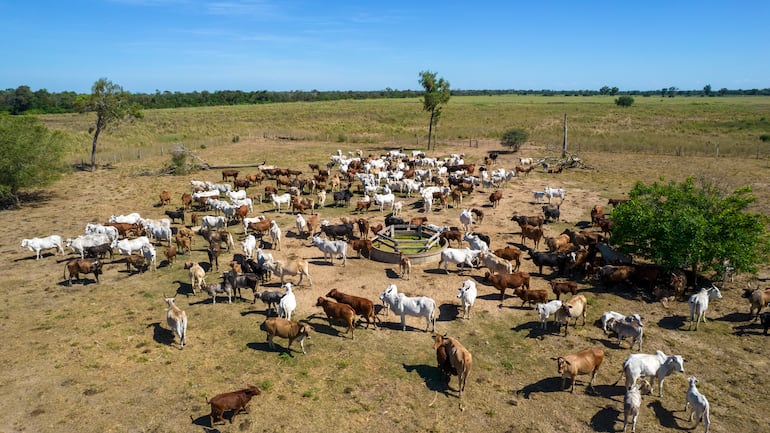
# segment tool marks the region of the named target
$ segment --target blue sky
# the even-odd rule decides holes
[[[226,90],[350,90],[419,89],[418,72],[429,69],[450,82],[453,89],[597,89],[606,84],[625,90],[653,90],[673,86],[683,89],[701,89],[708,83],[715,89],[770,88],[770,1],[673,0],[619,1],[431,1],[195,0],[0,0],[0,25],[4,30],[0,83],[2,89],[27,85],[36,90],[88,92],[95,81],[103,76],[131,92]]]

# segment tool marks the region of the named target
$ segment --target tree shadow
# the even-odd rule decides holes
[[[596,432],[615,432],[614,425],[620,414],[620,411],[611,406],[606,406],[591,417],[590,424]]]
[[[675,429],[682,430],[686,430],[686,428],[680,427],[677,422],[673,412],[666,409],[659,400],[656,400],[648,403],[647,407],[652,409],[656,417],[659,421],[662,427]]]
[[[418,364],[414,365],[402,364],[404,370],[408,373],[416,372],[421,377],[428,388],[432,391],[439,392],[448,397],[450,388],[444,376],[441,372],[438,367],[424,364]]]
[[[146,326],[153,328],[153,340],[159,344],[172,346],[174,342],[174,334],[172,330],[164,328],[161,326],[160,322],[154,322]]]
[[[680,316],[666,316],[662,318],[658,321],[658,326],[665,329],[673,330],[677,330],[683,328],[686,320],[684,316]]]
[[[439,314],[437,320],[441,322],[446,321],[453,321],[457,319],[458,315],[458,305],[454,304],[444,303],[439,306]]]
[[[540,380],[540,381],[530,384],[517,391],[517,395],[522,395],[524,398],[529,399],[530,394],[538,392],[539,393],[549,393],[561,391],[562,377],[549,377]]]

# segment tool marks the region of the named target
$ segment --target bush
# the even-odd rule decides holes
[[[633,97],[625,95],[617,98],[615,100],[616,105],[623,107],[628,107],[632,105],[633,105],[634,101]]]
[[[512,128],[504,133],[501,139],[501,145],[511,147],[513,152],[517,152],[522,144],[528,140],[528,133],[524,130],[520,128]]]
[[[770,134],[763,134],[759,137],[762,142],[766,142],[770,141]]]

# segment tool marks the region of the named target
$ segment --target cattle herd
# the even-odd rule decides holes
[[[667,275],[657,266],[636,264],[607,245],[613,222],[605,207],[623,206],[623,200],[610,200],[607,205],[597,204],[590,211],[592,227],[577,231],[569,228],[555,236],[545,236],[549,222],[559,221],[568,193],[561,187],[532,192],[533,203],[541,207],[542,213],[510,216],[512,232],[520,235],[519,245],[491,245],[495,240],[478,231],[484,210],[461,206],[475,192],[490,191],[487,207],[494,213],[514,178],[527,175],[538,162],[524,157],[512,171],[496,167],[497,155],[478,165],[465,163],[463,154],[437,160],[417,151],[410,156],[398,151],[364,157],[360,151],[344,155],[340,150],[324,164],[310,164],[311,175],[303,177],[301,171],[261,165],[258,173],[239,177],[239,170],[222,170],[222,183],[193,180],[181,197],[181,208],[164,211],[168,218],[150,219],[135,213],[113,216],[101,224],[88,224],[83,234],[63,240],[59,234],[22,240],[21,246],[32,251],[39,260],[48,249],[64,256],[66,246],[77,256],[65,262],[64,279],[70,285],[91,273],[98,284],[108,255],[112,261],[124,261],[128,272],[158,270],[156,248],[163,247],[166,266],[171,268],[178,253],[190,256],[196,242],[202,242],[209,262],[186,261],[192,294],[205,293],[215,302],[220,295],[230,302],[244,298],[240,289],[251,289],[252,303],[259,299],[268,306],[263,327],[270,348],[276,347],[274,337],[288,339],[287,350],[297,341],[303,354],[313,327],[307,322],[290,319],[298,306],[294,288],[314,284],[309,260],[294,254],[274,258],[281,247],[285,232],[275,218],[251,214],[261,205],[274,216],[290,212],[298,241],[307,240],[331,266],[346,266],[348,247],[367,258],[382,228],[361,215],[371,212],[386,213],[385,225],[399,224],[430,225],[441,234],[443,248],[438,265],[439,273],[430,265],[430,278],[442,279],[444,274],[457,273],[467,276],[457,293],[463,319],[470,321],[479,283],[498,291],[502,308],[508,290],[538,313],[538,328],[546,335],[551,317],[557,336],[590,315],[591,298],[580,292],[578,282],[592,280],[605,286],[631,285],[645,289],[643,296],[660,302],[687,298],[687,276],[684,272]],[[391,283],[381,292],[379,315],[372,300],[334,289],[307,308],[320,307],[331,324],[343,323],[352,341],[357,316],[376,329],[391,309],[400,319],[400,330],[407,330],[406,316],[421,317],[427,330],[435,332],[439,303],[428,296],[408,296]],[[658,396],[662,396],[664,378],[676,372],[683,373],[685,358],[657,351],[653,354],[633,353],[618,367],[625,379],[624,432],[629,418],[634,432],[642,395],[652,389],[647,379],[658,381]],[[446,377],[459,376],[458,395],[461,399],[472,367],[472,354],[456,337],[434,334],[437,367]],[[577,375],[590,375],[589,390],[606,354],[599,346],[553,357],[564,388],[568,378],[573,392]],[[616,334],[618,349],[626,339],[630,348],[643,351],[644,317],[608,311],[601,315],[601,331]],[[212,426],[231,411],[230,420],[261,390],[252,386],[210,398]],[[718,287],[706,287],[689,297],[690,327],[705,323],[709,300],[721,299]],[[708,399],[696,389],[697,379],[691,375],[686,399],[696,423],[702,420],[708,433],[710,420]],[[187,314],[166,295],[167,323],[182,350],[186,343]],[[770,318],[760,311],[770,302],[770,289],[749,289],[743,295],[751,301],[751,317],[762,321],[766,335]],[[358,218],[344,217],[337,224],[319,217],[325,206],[350,207],[355,196]],[[410,198],[422,206],[423,217],[405,221],[398,215]],[[412,276],[412,262],[402,252],[397,276],[408,281]],[[457,225],[435,226],[429,221],[437,211],[456,219]],[[547,280],[555,299],[545,290],[530,287],[535,278]],[[520,271],[521,261],[529,257],[537,272]],[[173,202],[169,191],[161,191],[159,207]],[[230,253],[226,271],[218,272],[221,254]],[[281,291],[266,290],[272,280],[280,280]],[[327,204],[327,191],[333,200]]]

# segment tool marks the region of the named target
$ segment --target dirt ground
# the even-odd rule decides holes
[[[0,229],[5,271],[0,277],[6,301],[0,307],[2,407],[6,416],[0,419],[0,432],[67,431],[76,428],[82,432],[343,430],[348,431],[615,431],[622,428],[623,386],[612,386],[629,349],[604,335],[595,323],[603,311],[639,312],[647,322],[644,351],[681,354],[689,360],[685,371],[701,378],[701,389],[712,401],[712,432],[763,431],[770,421],[759,401],[770,383],[760,372],[768,367],[767,341],[758,326],[748,322],[747,305],[739,296],[748,276],[740,276],[723,290],[725,299],[711,303],[708,322],[698,333],[686,331],[686,303],[660,304],[641,301],[634,287],[605,288],[593,281],[580,281],[580,289],[589,299],[588,322],[563,337],[540,331],[535,312],[509,295],[498,309],[499,292],[482,282],[483,268],[461,275],[453,268],[447,276],[433,264],[415,267],[411,281],[398,279],[397,266],[360,259],[351,252],[346,266],[328,264],[308,240],[296,235],[293,214],[274,212],[270,203],[258,205],[250,216],[263,214],[278,221],[285,235],[281,251],[268,250],[279,260],[294,254],[309,259],[313,285],[297,288],[297,319],[310,321],[315,331],[307,345],[308,355],[269,350],[259,324],[265,319],[265,305],[248,301],[229,305],[190,295],[189,278],[179,259],[173,267],[161,262],[163,247],[158,247],[160,269],[142,274],[129,274],[118,258],[108,261],[100,283],[66,285],[61,272],[71,252],[64,257],[47,253],[40,261],[19,246],[21,239],[58,233],[65,239],[82,233],[86,223],[105,222],[110,215],[136,212],[151,218],[162,218],[164,208],[156,206],[160,190],[172,191],[172,208],[176,208],[191,179],[221,181],[219,170],[184,176],[139,176],[143,169],[156,169],[167,161],[144,160],[107,170],[71,173],[19,210],[0,212]],[[613,154],[582,155],[593,170],[574,169],[550,176],[539,169],[504,186],[502,203],[494,210],[487,199],[492,190],[478,190],[464,200],[463,208],[480,207],[486,216],[476,230],[491,236],[493,249],[510,245],[522,247],[518,226],[510,220],[512,213],[531,215],[541,211],[531,192],[548,186],[566,189],[560,222],[546,225],[546,236],[558,235],[566,227],[585,227],[592,206],[623,195],[637,180],[679,179],[686,175],[717,177],[728,185],[752,183],[759,198],[757,209],[768,209],[767,161],[758,160],[723,160]],[[432,296],[441,307],[436,331],[457,336],[475,356],[465,398],[466,411],[459,411],[455,377],[448,388],[438,379],[430,338],[421,319],[407,318],[408,332],[401,332],[397,317],[380,315],[384,330],[356,329],[354,341],[345,337],[339,323],[330,328],[315,300],[333,288],[375,300],[390,283],[406,294]],[[307,171],[307,162],[323,163],[340,145],[336,143],[293,143],[262,141],[223,145],[200,153],[211,164],[262,161]],[[645,396],[639,431],[676,431],[690,426],[683,411],[686,380],[680,375],[667,379],[663,398]],[[552,358],[596,344],[608,353],[597,381],[598,395],[583,392],[587,381],[580,377],[574,395],[557,391],[560,384]],[[264,389],[250,404],[251,414],[238,414],[234,423],[208,429],[208,407],[203,398],[242,387],[249,382]],[[166,324],[162,294],[173,295],[190,317],[188,346],[178,351]],[[457,289],[467,277],[477,281],[479,293],[470,322],[458,318]],[[428,212],[429,222],[439,225],[459,225],[459,208]],[[526,255],[521,269],[532,273],[532,288],[549,289],[550,269],[541,276]],[[436,151],[435,157],[463,151],[468,162],[480,163],[488,148],[461,148]],[[530,149],[521,155],[501,155],[497,165],[511,170],[519,156],[542,156],[543,149]],[[405,199],[404,218],[426,215],[417,199]],[[334,222],[352,212],[327,205],[320,216]],[[197,238],[190,259],[205,263],[204,240]],[[385,212],[366,212],[373,225],[383,221]],[[241,226],[228,228],[236,236],[236,252],[240,252]],[[369,147],[363,153],[381,153],[383,148]],[[216,281],[218,273],[211,270],[206,279]],[[277,290],[280,284],[274,279],[267,288]],[[220,272],[226,268],[227,256],[220,261]],[[745,176],[749,170],[765,176]],[[767,279],[767,268],[758,277]]]

